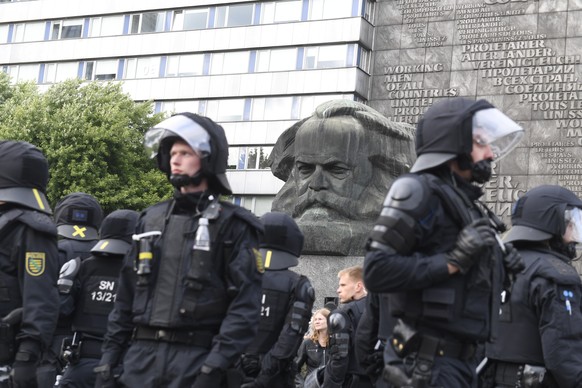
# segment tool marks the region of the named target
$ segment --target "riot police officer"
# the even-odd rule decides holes
[[[403,175],[394,181],[388,193],[380,216],[370,235],[365,262],[365,283],[371,292],[389,292],[389,311],[398,320],[386,350],[387,364],[384,375],[394,386],[419,386],[470,387],[476,384],[474,355],[476,344],[490,338],[499,306],[494,297],[499,295],[504,274],[502,247],[497,242],[495,227],[502,224],[478,199],[484,192],[474,183],[481,184],[489,181],[492,171],[491,164],[513,149],[523,134],[522,128],[485,100],[474,101],[459,97],[442,100],[430,107],[418,123],[415,143],[417,158],[409,174]],[[520,259],[512,249],[504,258],[514,265]]]
[[[103,218],[103,213],[97,198],[85,193],[77,192],[65,196],[55,205],[54,218],[57,223],[59,259],[59,268],[62,268],[64,264],[77,257],[83,260],[90,256],[90,251],[98,240],[98,230]],[[63,340],[71,336],[71,322],[67,317],[60,315],[50,348],[44,352],[37,372],[38,388],[52,388],[57,378],[62,372],[62,365],[59,356]],[[63,277],[60,282],[67,281]],[[70,288],[70,284],[64,286]],[[74,267],[69,267],[70,271]]]
[[[207,387],[222,387],[228,370],[255,338],[260,320],[262,259],[258,249],[262,226],[258,218],[245,209],[219,200],[220,194],[231,194],[231,189],[226,177],[228,146],[223,128],[208,118],[190,113],[180,113],[161,122],[146,133],[145,144],[152,157],[156,157],[159,166],[176,188],[173,198],[150,207],[140,215],[135,238],[137,242],[129,252],[121,272],[116,301],[110,315],[96,385],[112,384],[111,370],[123,362],[123,371],[118,381],[124,386]]]
[[[512,227],[503,240],[515,246],[525,263],[525,269],[515,275],[515,280],[504,289],[499,319],[499,335],[495,342],[486,344],[486,352],[489,362],[485,374],[488,387],[582,387],[582,285],[580,277],[570,261],[576,257],[576,245],[582,242],[582,201],[571,191],[560,186],[544,185],[529,190],[514,205],[511,216]]]
[[[273,387],[290,388],[294,386],[295,369],[293,362],[308,326],[316,294],[308,278],[289,269],[297,265],[303,247],[304,237],[296,223],[289,215],[279,212],[272,212],[262,215],[261,220],[265,230],[259,247],[264,261],[265,272],[263,276],[261,317],[258,335],[241,359],[242,368],[247,378],[254,378],[253,382],[242,385],[246,388],[259,387],[264,388]]]
[[[139,214],[131,210],[116,210],[108,215],[102,222],[99,232],[101,238],[91,250],[92,256],[82,262],[77,257],[64,265],[73,269],[61,271],[60,279],[68,282],[60,282],[61,304],[61,314],[72,317],[73,338],[63,347],[63,358],[69,363],[58,385],[64,387],[83,387],[92,388],[95,384],[95,375],[93,370],[98,364],[101,357],[101,347],[107,328],[107,319],[116,297],[119,275],[123,262],[123,257],[129,250]],[[72,287],[64,287],[63,284],[72,284]]]
[[[0,141],[0,224],[0,317],[4,317],[21,307],[21,318],[12,320],[10,324],[3,323],[0,332],[0,364],[12,364],[12,382],[14,387],[37,387],[36,370],[42,350],[49,346],[56,325],[59,307],[58,295],[56,285],[58,274],[57,229],[50,216],[52,212],[45,195],[49,174],[48,163],[41,151],[29,143],[14,141]]]

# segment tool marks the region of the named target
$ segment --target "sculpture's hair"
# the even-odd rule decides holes
[[[294,151],[295,138],[298,130],[309,120],[317,120],[347,116],[353,117],[361,123],[364,130],[376,133],[380,137],[370,140],[371,147],[369,155],[371,162],[385,168],[390,168],[398,172],[404,172],[408,170],[409,160],[399,160],[400,156],[392,156],[395,158],[388,162],[396,166],[385,166],[386,162],[384,155],[385,151],[385,142],[379,139],[394,139],[406,141],[413,145],[415,128],[411,125],[406,123],[391,121],[369,106],[355,101],[341,99],[328,101],[318,105],[312,115],[299,121],[283,132],[277,141],[268,162],[274,175],[283,181],[287,181],[293,167],[295,158]]]
[[[367,105],[350,100],[331,100],[318,105],[312,116],[301,121],[299,127],[303,124],[303,122],[312,118],[318,118],[322,119],[341,116],[351,116],[355,118],[362,124],[365,129],[371,130],[392,137],[412,140],[414,134],[409,125],[399,122],[394,122],[389,120],[378,112]]]

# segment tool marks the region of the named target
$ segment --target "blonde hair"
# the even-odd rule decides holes
[[[330,310],[326,308],[321,308],[313,313],[312,315],[311,326],[311,334],[309,337],[312,341],[317,343],[319,339],[319,330],[316,330],[314,326],[314,322],[313,318],[318,314],[320,314],[326,318],[327,319],[330,313]],[[324,346],[327,347],[328,343],[328,339],[326,336]]]
[[[358,281],[363,281],[363,267],[361,266],[354,266],[346,268],[345,268],[339,271],[338,274],[338,278],[342,277],[342,276],[347,274],[349,278],[357,282]]]

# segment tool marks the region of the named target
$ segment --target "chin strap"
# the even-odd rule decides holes
[[[203,175],[200,171],[193,176],[189,176],[185,174],[174,174],[170,175],[169,180],[172,185],[178,189],[182,187],[187,186],[191,184],[197,186],[201,184],[203,179]]]

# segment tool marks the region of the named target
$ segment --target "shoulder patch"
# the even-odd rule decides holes
[[[253,253],[255,257],[256,264],[258,272],[260,273],[264,273],[265,271],[263,260],[262,256],[259,250],[255,248],[252,248]]]
[[[46,256],[44,252],[26,252],[26,264],[25,262],[26,272],[31,276],[40,276],[44,273],[46,264]]]

